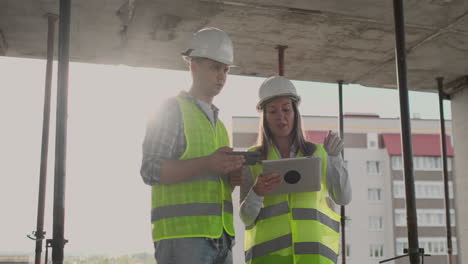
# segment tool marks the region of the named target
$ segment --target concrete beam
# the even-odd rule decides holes
[[[456,79],[444,85],[444,92],[449,96],[454,94],[464,89],[468,89],[468,75],[467,75]]]
[[[2,30],[0,28],[0,54],[1,56],[5,56],[7,51],[7,47],[8,49],[7,43]]]
[[[468,16],[468,10],[461,15],[455,18],[447,24],[441,27],[434,30],[427,36],[411,45],[409,45],[406,49],[407,56],[420,47],[447,32],[452,32],[455,26],[456,26],[463,22]],[[383,69],[387,64],[395,62],[395,55],[393,51],[389,53],[386,59],[369,71],[359,76],[355,79],[350,82],[354,83],[359,83],[362,79],[379,71]],[[457,34],[464,34],[468,33],[468,32],[464,31],[457,31]],[[404,25],[407,27],[408,29],[408,25]]]
[[[71,52],[73,61],[103,64],[122,64],[131,66],[186,70],[186,66],[178,54],[185,49],[194,31],[207,26],[216,26],[226,31],[234,42],[236,65],[241,66],[232,74],[267,77],[276,71],[277,60],[273,45],[280,44],[289,46],[286,58],[287,69],[286,74],[290,79],[333,83],[338,80],[374,87],[396,88],[394,49],[394,31],[391,1],[351,0],[344,4],[337,0],[324,1],[316,0],[211,0],[186,1],[182,0],[162,1],[111,0],[107,1],[86,1],[86,6],[75,0],[72,8],[74,20],[71,30],[72,41]],[[443,75],[446,80],[453,80],[468,73],[466,64],[468,36],[468,10],[461,0],[438,0],[433,3],[418,0],[406,7],[406,35],[408,51],[408,87],[412,90],[435,91],[433,78]],[[44,12],[58,12],[57,1],[45,0],[0,0],[0,26],[8,40],[9,48],[7,52],[5,41],[0,44],[0,54],[17,57],[44,58],[46,26],[42,17]]]

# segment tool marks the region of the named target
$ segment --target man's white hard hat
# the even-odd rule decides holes
[[[211,59],[228,65],[233,65],[233,45],[231,40],[227,34],[223,31],[217,28],[211,27],[209,28],[205,28],[200,30],[194,34],[189,46],[187,50],[181,54],[184,56],[192,58],[194,57],[198,57]]]
[[[298,104],[299,104],[301,98],[297,93],[296,89],[294,85],[291,81],[286,78],[282,76],[272,76],[265,80],[261,85],[259,89],[259,100],[257,106],[257,110],[262,110],[266,104],[271,100],[277,97],[289,97]]]

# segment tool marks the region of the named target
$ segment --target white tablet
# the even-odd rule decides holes
[[[262,161],[264,173],[269,173],[276,172],[282,177],[282,181],[269,195],[289,193],[300,192],[310,192],[319,191],[321,188],[321,166],[322,162],[320,157],[313,156],[311,157],[295,158],[272,160],[266,160]]]

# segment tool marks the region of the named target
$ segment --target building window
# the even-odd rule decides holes
[[[419,237],[418,243],[420,248],[424,248],[425,254],[438,255],[447,255],[447,242],[446,237]],[[402,237],[396,239],[396,247],[397,255],[405,254],[403,252],[404,248],[408,248],[408,243],[407,238],[400,238]],[[457,255],[456,238],[452,238],[453,254]]]
[[[405,189],[404,182],[402,181],[394,181],[393,184],[393,192],[394,198],[405,198]]]
[[[350,257],[351,255],[351,248],[350,244],[346,244],[346,250],[345,248],[346,257]]]
[[[454,210],[452,208],[450,211],[450,218],[451,226],[455,226],[456,225],[455,214]]]
[[[391,157],[392,169],[395,170],[401,170],[403,167],[402,161],[402,157],[400,156],[393,156]]]
[[[396,253],[397,255],[401,255],[405,254],[403,250],[408,248],[408,243],[407,238],[397,238],[396,241]],[[419,245],[420,247],[422,246],[420,245]]]
[[[444,199],[444,185],[442,181],[415,181],[415,194],[416,198],[423,199]],[[394,198],[405,198],[405,187],[403,181],[393,181],[393,190]],[[449,182],[449,198],[453,200],[453,186],[452,182]]]
[[[405,209],[395,209],[394,218],[395,216],[395,225],[398,226],[406,226],[406,213]]]
[[[383,229],[383,217],[381,216],[369,216],[369,230],[374,231],[382,231]]]
[[[417,214],[418,226],[427,227],[445,227],[446,223],[445,210],[443,209],[417,209]],[[394,213],[395,217],[395,226],[406,226],[406,209],[395,209]],[[455,213],[454,209],[450,209],[451,222],[451,226],[455,226],[455,218],[454,220]]]
[[[442,162],[441,157],[425,156],[416,156],[418,157],[413,157],[413,162],[414,170],[421,170],[438,171],[442,170]],[[395,170],[399,170],[403,169],[403,165],[402,156],[393,156],[391,157],[392,169]],[[448,171],[452,171],[452,158],[448,157],[447,161],[447,165]]]
[[[378,258],[383,257],[383,244],[371,244],[369,248],[370,250],[370,257],[373,258]]]
[[[371,201],[381,201],[382,199],[382,189],[380,188],[368,188],[368,200]]]
[[[351,226],[351,218],[349,216],[345,216],[345,226],[347,232]]]
[[[374,175],[380,175],[381,173],[381,165],[379,161],[367,161],[367,174]]]
[[[449,199],[453,199],[454,198],[453,191],[453,185],[451,181],[448,182],[449,192]],[[443,183],[442,184],[443,186]]]
[[[444,190],[442,184],[440,184],[436,182],[437,183],[428,183],[415,185],[416,193],[419,194],[419,197],[424,198],[444,198]]]

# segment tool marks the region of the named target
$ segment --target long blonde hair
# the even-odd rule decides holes
[[[304,135],[302,128],[302,120],[295,100],[291,100],[294,112],[294,126],[290,136],[291,137],[292,135],[291,142],[297,146],[297,151],[302,153],[305,156],[311,156],[315,152],[316,148],[315,144],[306,141]],[[269,146],[272,142],[273,136],[267,122],[266,117],[266,107],[263,107],[257,140],[256,148],[261,154],[261,159],[266,161],[269,151]]]

